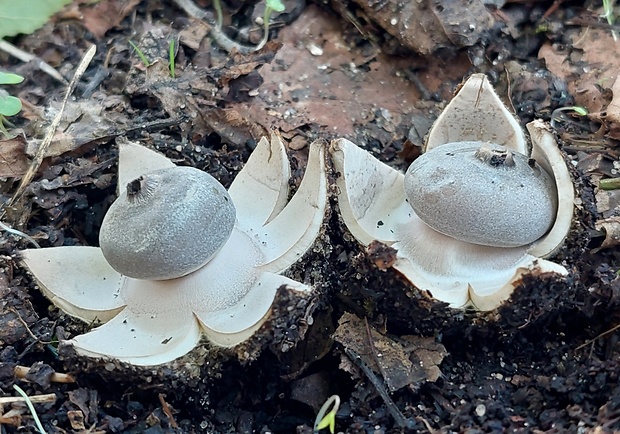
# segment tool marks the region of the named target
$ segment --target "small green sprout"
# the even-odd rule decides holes
[[[24,398],[25,402],[31,413],[35,422],[38,431],[42,434],[47,434],[43,427],[32,402],[26,393],[17,385],[13,385],[13,388]]]
[[[175,78],[175,46],[176,44],[174,39],[171,39],[169,43],[169,65],[170,77]],[[144,53],[133,41],[129,40],[129,43],[135,51],[138,56],[141,60],[145,67],[149,67],[153,64],[149,60]]]
[[[266,0],[266,9],[270,9],[273,11],[279,12],[283,12],[285,10],[285,6],[281,0]],[[265,16],[269,17],[271,15],[271,11],[268,16],[266,12]]]
[[[6,137],[10,136],[4,124],[10,125],[6,117],[15,115],[20,112],[22,108],[22,104],[20,99],[10,95],[4,90],[0,88],[0,130]],[[24,79],[23,77],[16,74],[1,72],[0,70],[0,85],[20,84]]]
[[[175,78],[175,40],[174,38],[170,40],[169,45],[169,64],[170,76],[171,78]]]
[[[555,128],[557,121],[563,121],[571,123],[572,121],[569,120],[564,113],[570,111],[576,112],[575,113],[580,116],[588,116],[588,111],[586,108],[578,106],[571,106],[569,107],[563,107],[556,109],[552,112],[550,125]]]
[[[136,53],[141,60],[145,67],[147,67],[151,66],[151,63],[146,56],[138,47],[133,41],[129,40],[129,43],[136,52]]]
[[[339,408],[340,404],[340,399],[338,395],[332,395],[322,406],[319,411],[316,418],[313,430],[314,434],[317,434],[321,429],[329,428],[330,432],[334,434],[335,430],[335,422],[336,414]],[[328,410],[331,406],[331,410]]]
[[[620,178],[609,178],[605,179],[601,179],[599,182],[599,188],[602,190],[615,190],[620,189]]]
[[[604,12],[603,17],[605,18],[610,26],[613,26],[615,22],[614,10],[614,6],[615,0],[602,0]],[[612,28],[612,35],[615,41],[617,41],[617,36],[616,32]]]

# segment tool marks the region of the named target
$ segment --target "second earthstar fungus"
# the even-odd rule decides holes
[[[68,341],[79,355],[120,360],[138,366],[154,366],[167,363],[190,352],[204,337],[212,345],[229,348],[248,341],[270,316],[278,288],[285,287],[296,294],[307,295],[313,287],[281,275],[311,248],[322,228],[327,204],[327,183],[324,145],[319,142],[312,143],[304,177],[295,195],[289,200],[290,168],[284,145],[275,134],[270,141],[262,139],[227,192],[213,177],[197,169],[177,166],[164,156],[139,145],[128,142],[120,145],[118,182],[119,196],[104,219],[100,235],[100,247],[74,246],[26,250],[21,252],[23,263],[34,276],[44,294],[65,313],[90,323],[100,321],[104,324]]]
[[[433,298],[456,307],[472,307],[479,310],[492,310],[508,299],[524,275],[548,273],[564,276],[569,272],[565,267],[543,258],[551,256],[561,247],[570,229],[573,216],[574,188],[568,169],[552,133],[542,121],[535,121],[527,125],[531,141],[530,146],[520,125],[503,104],[484,74],[474,74],[465,83],[434,124],[428,135],[424,154],[413,162],[405,174],[388,166],[346,139],[334,140],[330,149],[338,177],[340,213],[351,234],[365,247],[376,241],[389,245],[398,252],[394,268],[419,289],[429,291]]]

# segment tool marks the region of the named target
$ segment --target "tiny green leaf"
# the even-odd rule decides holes
[[[335,431],[335,423],[336,415],[340,405],[340,397],[337,395],[332,395],[322,406],[319,410],[315,422],[313,432],[314,434],[318,434],[319,431],[325,428],[329,428],[330,432],[333,434]],[[331,410],[327,410],[331,407]]]
[[[325,428],[329,427],[330,432],[333,434],[335,430],[335,418],[336,412],[332,410],[324,416],[324,417],[317,425],[317,430],[321,430]]]
[[[174,38],[170,40],[169,45],[169,66],[170,74],[171,78],[175,78],[175,42]]]
[[[22,104],[19,98],[14,97],[9,95],[4,92],[0,92],[0,115],[7,116],[12,116],[17,114],[22,108]]]
[[[587,109],[583,107],[578,106],[574,106],[573,108],[572,106],[573,111],[574,111],[581,116],[586,116],[588,113]]]
[[[61,9],[65,5],[71,2],[71,0],[21,0],[17,1],[7,0],[0,0],[0,38],[21,34],[29,34],[41,27],[48,21],[50,17]]]
[[[0,70],[0,85],[11,84],[16,84],[21,83],[24,79],[25,78],[17,74],[1,72]]]
[[[136,52],[138,56],[141,60],[144,65],[144,66],[148,68],[151,64],[151,63],[146,56],[138,47],[133,41],[129,40],[129,43]]]
[[[285,6],[281,0],[266,0],[266,6],[271,9],[277,12],[281,12],[285,10]]]

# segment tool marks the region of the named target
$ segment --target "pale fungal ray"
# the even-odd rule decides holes
[[[553,174],[557,190],[558,206],[557,218],[549,233],[538,241],[530,248],[529,253],[535,256],[548,257],[557,252],[564,242],[570,230],[572,223],[575,198],[575,191],[569,170],[550,128],[540,120],[535,120],[527,125],[533,145],[531,158],[535,160],[549,173]]]
[[[406,203],[403,184],[404,180],[403,175],[385,164],[381,164],[370,154],[346,139],[337,139],[330,145],[330,150],[335,169],[338,175],[336,180],[340,193],[338,200],[341,216],[354,237],[363,244],[369,244],[374,240],[381,240],[387,243],[397,241],[395,231],[397,226],[411,221],[413,214],[411,207]]]
[[[246,340],[268,319],[273,300],[279,287],[285,286],[289,289],[301,292],[308,292],[313,290],[308,286],[283,276],[271,273],[262,273],[248,292],[234,307],[213,311],[201,311],[196,308],[195,313],[205,329],[205,333],[211,342],[223,347],[232,347]]]
[[[58,307],[70,315],[86,322],[104,322],[108,321],[122,310],[124,304],[119,295],[123,280],[122,276],[108,265],[99,248],[80,246],[41,248],[21,251],[21,261],[36,279],[42,292]]]
[[[119,153],[117,195],[126,188],[127,184],[145,173],[167,168],[175,167],[174,163],[163,155],[136,143],[128,141],[127,139],[120,137],[117,140],[119,148]]]
[[[522,154],[529,154],[524,134],[518,121],[514,116],[504,105],[487,78],[484,74],[473,74],[462,85],[453,99],[444,109],[429,131],[425,146],[425,151],[447,143],[469,141],[490,142],[503,145]]]
[[[170,328],[155,327],[144,327],[142,320],[135,317],[130,310],[125,309],[105,324],[85,334],[77,336],[69,341],[78,353],[84,356],[99,358],[112,358],[138,366],[148,366],[157,365],[171,361],[191,351],[199,342],[201,335],[201,330],[198,323],[191,313],[187,315],[179,315],[178,320]],[[157,316],[154,316],[152,323],[157,325]]]
[[[310,145],[308,161],[305,173],[298,190],[287,205],[274,219],[264,226],[253,230],[254,235],[261,246],[265,255],[265,262],[261,265],[261,269],[266,272],[279,273],[289,267],[291,263],[297,262],[316,240],[319,228],[324,217],[327,204],[327,179],[325,163],[325,144],[319,140]]]
[[[249,228],[258,223],[262,226],[270,221],[284,209],[288,201],[290,169],[285,147],[279,135],[273,133],[270,141],[263,136],[250,156],[243,169],[234,179],[228,191],[237,207],[239,225],[245,228]]]

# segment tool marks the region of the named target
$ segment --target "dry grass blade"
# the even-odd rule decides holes
[[[42,71],[46,73],[55,79],[66,85],[69,83],[62,77],[62,75],[51,66],[40,58],[36,56],[21,50],[3,39],[0,39],[0,49],[8,54],[13,56],[26,63],[34,61]]]
[[[19,201],[25,190],[34,177],[44,158],[46,151],[50,144],[57,128],[61,120],[65,107],[79,80],[84,73],[96,53],[96,47],[94,44],[86,53],[79,64],[73,77],[70,83],[58,113],[52,122],[45,137],[40,146],[28,170],[22,179],[19,186],[10,201],[9,206],[14,204]]]

